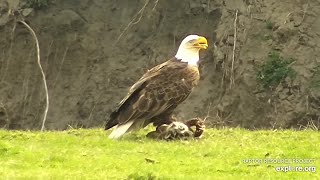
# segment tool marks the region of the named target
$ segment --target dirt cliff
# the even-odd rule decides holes
[[[180,119],[188,119],[194,117],[207,117],[207,124],[215,127],[228,126],[239,126],[252,129],[259,128],[320,127],[320,59],[318,55],[320,50],[320,2],[315,0],[286,0],[282,1],[272,0],[183,0],[179,1],[161,0],[83,0],[78,2],[59,0],[0,0],[0,127],[12,129],[40,129],[45,105],[45,93],[41,74],[37,64],[36,46],[29,30],[17,21],[24,20],[33,28],[39,40],[41,54],[41,61],[47,80],[50,104],[46,125],[47,129],[65,129],[69,127],[101,127],[110,113],[127,92],[128,88],[148,69],[173,56],[181,40],[188,34],[199,34],[207,37],[210,44],[209,50],[201,54],[201,82],[189,98],[177,109],[176,114]],[[272,85],[261,86],[275,69],[273,66],[265,71],[260,70],[273,57],[276,62],[285,59],[291,60],[288,66],[284,67],[284,71],[290,69],[295,72],[295,76],[281,76],[279,82]],[[269,56],[275,51],[278,56]]]

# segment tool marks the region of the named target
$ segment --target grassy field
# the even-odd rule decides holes
[[[168,142],[152,140],[144,138],[145,130],[135,135],[128,135],[120,141],[109,140],[107,137],[108,133],[100,129],[81,130],[82,129],[57,132],[46,132],[0,131],[0,179],[302,179],[320,179],[320,133],[315,131],[294,131],[290,130],[278,131],[249,131],[241,129],[207,129],[202,139],[198,140]],[[299,166],[304,167],[311,166],[319,169],[308,169],[315,172],[276,172],[276,166]],[[274,163],[281,160],[286,160],[288,164]],[[255,162],[248,163],[249,159],[255,159]],[[263,163],[266,159],[269,163]],[[311,159],[310,161],[304,160],[302,159]]]

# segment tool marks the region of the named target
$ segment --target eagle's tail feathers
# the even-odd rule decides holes
[[[116,125],[115,128],[109,136],[110,139],[117,139],[124,135],[125,133],[129,131],[129,129],[132,125],[134,121],[130,121],[124,124],[118,125]]]

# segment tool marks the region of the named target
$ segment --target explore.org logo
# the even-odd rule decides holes
[[[304,166],[306,167],[298,166],[279,166],[274,169],[278,172],[314,172],[312,173],[316,172],[316,167],[314,166]]]

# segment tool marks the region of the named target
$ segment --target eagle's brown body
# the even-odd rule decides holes
[[[182,62],[176,58],[172,58],[166,62],[154,67],[142,76],[130,89],[127,95],[120,103],[117,109],[111,113],[110,117],[104,129],[109,129],[116,125],[120,126],[127,123],[131,124],[126,132],[139,129],[151,123],[157,126],[162,124],[171,122],[171,116],[175,108],[188,97],[194,87],[198,84],[199,78],[199,73],[198,66],[190,65],[186,62]]]
[[[109,129],[115,126],[115,128],[109,136],[112,139],[116,139],[128,132],[142,128],[151,123],[157,126],[164,124],[169,124],[173,121],[171,116],[175,108],[188,97],[192,90],[197,84],[199,80],[199,72],[198,68],[199,56],[199,50],[208,48],[208,43],[206,38],[198,35],[189,35],[182,40],[175,56],[175,57],[153,68],[144,74],[130,89],[127,95],[119,104],[118,108],[110,114],[110,118],[107,122],[105,129]]]

